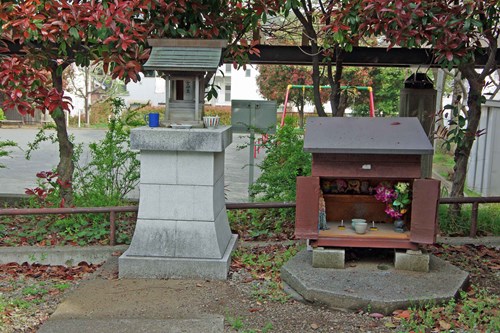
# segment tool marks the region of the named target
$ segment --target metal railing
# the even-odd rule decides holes
[[[110,228],[109,237],[109,241],[110,245],[116,245],[116,214],[129,212],[138,213],[138,206],[115,206],[113,207],[96,207],[74,208],[14,208],[0,209],[0,216],[11,215],[55,215],[78,214],[85,214],[96,213],[105,214],[109,213]],[[478,218],[479,204],[492,203],[500,203],[500,197],[465,197],[463,198],[441,198],[438,204],[472,204],[470,237],[477,237],[477,222]],[[296,208],[296,202],[270,202],[242,203],[226,202],[226,209],[230,210],[237,209],[264,209],[287,208]]]

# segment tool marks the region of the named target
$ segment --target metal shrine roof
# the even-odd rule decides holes
[[[152,39],[147,41],[152,48],[149,59],[144,65],[144,70],[155,70],[167,72],[189,72],[212,71],[216,71],[220,64],[221,60],[222,50],[228,43],[224,40],[205,40],[183,39]]]
[[[433,154],[433,148],[418,119],[413,117],[364,118],[356,117],[351,118],[343,117],[312,117],[307,119],[306,130],[304,142],[304,150],[313,153],[371,154],[401,154],[414,155]]]

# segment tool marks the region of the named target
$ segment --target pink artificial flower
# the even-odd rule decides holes
[[[402,217],[402,215],[399,211],[395,210],[393,206],[392,205],[388,205],[386,209],[385,208],[385,213],[392,217],[397,219]]]

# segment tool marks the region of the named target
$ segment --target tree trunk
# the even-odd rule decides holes
[[[89,127],[90,123],[90,104],[92,88],[91,85],[91,70],[90,66],[86,66],[84,70],[85,80],[85,86],[84,93],[85,91],[84,101],[85,117],[85,121],[86,127]]]
[[[328,117],[324,110],[323,105],[321,99],[320,84],[321,86],[320,79],[320,69],[319,54],[318,56],[319,48],[314,40],[311,44],[311,48],[313,55],[312,59],[313,65],[313,72],[312,77],[313,85],[314,101],[315,107],[319,117]]]
[[[63,110],[58,110],[51,115],[55,122],[59,148],[59,163],[57,167],[58,178],[60,181],[61,187],[60,191],[61,199],[61,206],[70,207],[73,202],[73,188],[72,184],[74,168],[73,155],[73,144],[70,140],[68,134],[66,124],[65,114]],[[52,72],[52,78],[54,87],[61,92],[63,91],[62,76],[56,74],[55,68]]]
[[[336,68],[335,73],[333,76],[331,61],[328,62],[328,71],[327,69],[329,83],[331,87],[330,102],[331,107],[332,111],[332,116],[337,117],[343,117],[344,115],[345,107],[342,107],[341,102],[341,93],[342,95],[341,86],[341,81],[343,69],[343,58],[342,49],[337,45],[335,46]]]
[[[468,109],[467,114],[467,123],[466,134],[462,142],[457,145],[454,155],[454,160],[455,164],[450,197],[463,197],[464,193],[467,170],[468,161],[473,144],[476,138],[476,134],[478,130],[481,114],[481,99],[482,93],[485,83],[476,72],[473,64],[466,64],[459,67],[462,74],[469,84],[469,90],[467,102]],[[450,213],[452,218],[460,214],[460,205],[450,205]]]
[[[319,117],[326,117],[327,115],[324,110],[321,99],[320,88],[320,72],[319,49],[317,42],[317,35],[314,26],[314,19],[312,15],[313,9],[310,2],[301,1],[305,14],[305,16],[301,13],[299,8],[293,6],[292,10],[303,26],[303,38],[302,43],[305,43],[305,35],[309,39],[311,47],[312,57],[312,63],[313,71],[312,76],[314,101],[315,107]]]
[[[299,116],[299,128],[303,129],[304,127],[304,107],[305,103],[304,98],[302,98],[299,103],[299,110],[298,108]]]

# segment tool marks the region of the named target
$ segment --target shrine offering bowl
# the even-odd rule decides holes
[[[358,218],[354,218],[350,220],[352,221],[352,223],[352,225],[351,223],[353,229],[355,229],[355,225],[359,223],[366,223],[366,220],[364,219]]]
[[[203,122],[206,128],[216,128],[219,124],[220,120],[219,116],[204,116],[203,118]]]
[[[358,234],[362,234],[366,233],[367,227],[367,223],[365,222],[359,222],[354,225],[355,232]]]

